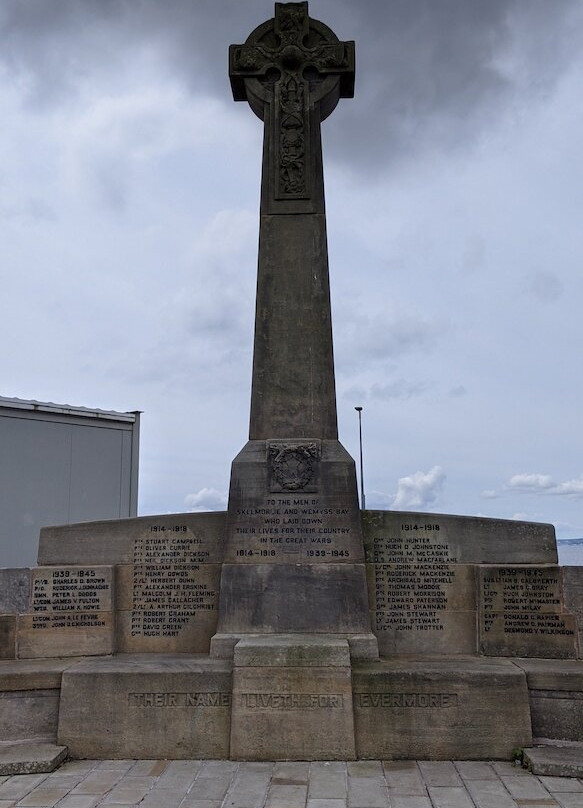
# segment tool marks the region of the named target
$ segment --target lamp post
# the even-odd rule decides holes
[[[355,409],[358,413],[359,427],[359,436],[360,458],[360,472],[361,494],[361,509],[364,510],[365,508],[365,495],[364,490],[363,467],[363,456],[362,433],[362,406],[356,406]]]

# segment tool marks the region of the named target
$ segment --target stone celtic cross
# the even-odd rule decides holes
[[[232,45],[230,49],[230,75],[234,98],[238,101],[247,100],[255,113],[265,122],[265,137],[262,202],[262,211],[317,212],[323,209],[323,193],[320,124],[334,109],[340,97],[352,97],[354,90],[354,42],[341,42],[326,25],[308,17],[308,2],[275,4],[275,18],[258,27],[243,45]]]

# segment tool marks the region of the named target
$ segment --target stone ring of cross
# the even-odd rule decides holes
[[[275,4],[275,17],[256,28],[243,45],[233,45],[230,49],[230,77],[235,101],[247,100],[259,119],[265,120],[265,105],[273,103],[274,91],[276,105],[289,84],[295,82],[294,93],[304,110],[319,105],[320,120],[324,120],[333,110],[341,97],[352,97],[354,93],[354,43],[340,41],[328,26],[308,16],[308,2]]]

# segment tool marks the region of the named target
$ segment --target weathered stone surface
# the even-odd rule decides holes
[[[80,660],[75,658],[58,659],[48,658],[42,659],[7,660],[0,661],[0,691],[19,691],[30,690],[59,689],[63,671]]]
[[[243,640],[240,654],[235,648],[236,666],[233,671],[233,707],[231,727],[231,757],[235,759],[256,760],[319,760],[353,759],[355,755],[350,665],[315,666],[319,658],[337,662],[349,660],[348,642],[322,637],[320,651],[311,643],[300,638],[295,650],[291,639],[273,638],[273,666],[269,665],[270,638],[261,638],[255,649],[253,639]],[[304,664],[286,667],[285,662],[300,659]],[[246,667],[246,662],[259,664]]]
[[[26,740],[39,740],[54,741],[56,737],[59,706],[59,689],[28,689],[21,690],[0,691],[0,738],[5,742],[20,742]]]
[[[284,632],[370,633],[364,570],[360,568],[364,559],[354,462],[338,441],[320,126],[342,97],[352,97],[354,85],[354,43],[340,41],[328,27],[309,17],[307,3],[275,4],[275,18],[256,28],[244,44],[230,46],[230,74],[235,101],[248,101],[254,112],[265,122],[257,292],[249,442],[233,462],[229,496],[226,555],[223,569],[218,631],[221,635]]]
[[[225,564],[222,571],[220,601],[219,633],[232,634],[305,632],[310,633],[368,633],[370,627],[367,604],[365,569],[363,564],[287,565],[280,564],[242,565]]]
[[[13,659],[16,655],[16,614],[12,615],[0,615],[0,659]]]
[[[5,614],[13,614],[26,611],[28,606],[30,589],[30,568],[0,568],[0,615]]]
[[[99,655],[113,653],[114,649],[113,621],[113,568],[109,566],[87,566],[80,567],[72,566],[40,567],[32,570],[30,614],[19,615],[17,623],[17,653],[20,658],[59,656]]]
[[[332,639],[348,641],[350,660],[373,661],[379,658],[377,639],[370,633],[363,634],[339,633],[332,635],[313,635],[320,641],[323,636],[327,636]],[[236,634],[215,634],[211,641],[210,655],[212,658],[233,660],[235,647],[242,640],[250,638],[257,640],[263,635],[246,635],[242,633]],[[302,634],[289,635],[297,642],[311,635]],[[277,635],[268,634],[263,636],[270,638]]]
[[[110,654],[114,652],[114,617],[112,612],[96,612],[56,613],[19,615],[17,619],[17,654],[19,658],[72,657]]]
[[[338,441],[250,441],[233,461],[231,478],[225,562],[241,564],[347,564],[362,563],[364,559],[354,462]],[[285,489],[286,478],[293,487],[304,481],[300,488]],[[308,455],[299,459],[294,455],[296,450]],[[287,456],[283,450],[286,446],[291,450]]]
[[[244,638],[239,641],[234,650],[233,661],[234,667],[350,667],[350,654],[347,640],[334,637],[303,634],[299,636],[289,635],[270,635]]]
[[[113,568],[109,566],[100,566],[88,565],[80,567],[75,566],[57,567],[36,567],[31,572],[31,584],[30,613],[36,614],[53,613],[100,612],[113,610]]]
[[[215,633],[218,615],[218,602],[221,565],[209,563],[192,563],[182,552],[170,561],[129,565],[121,565],[116,568],[116,598],[118,611],[116,628],[117,650],[123,653],[155,652],[168,653],[188,652],[193,653],[209,652],[211,638]]]
[[[69,747],[70,756],[76,758],[113,758],[187,759],[228,757],[231,702],[231,669],[228,663],[203,656],[158,655],[122,655],[109,659],[87,660],[69,668],[63,675],[58,736],[59,742]]]
[[[535,738],[575,741],[583,741],[583,662],[575,660],[527,659],[517,659],[514,664],[525,672],[529,689],[533,734]]]
[[[406,653],[475,653],[477,649],[475,569],[472,565],[429,563],[403,564],[367,563],[368,586],[372,628],[379,642],[379,652],[383,655]]]
[[[564,600],[566,609],[575,615],[577,621],[578,635],[578,645],[579,657],[583,657],[583,567],[568,566],[562,568]]]
[[[218,563],[222,561],[226,513],[222,512],[147,516],[129,519],[100,521],[42,528],[40,534],[38,564],[125,564],[136,563],[136,557],[141,553],[144,558],[156,558],[156,539],[172,537],[178,539],[189,539],[194,563]]]
[[[572,658],[576,657],[577,637],[575,617],[564,612],[561,584],[560,568],[550,566],[483,566],[478,568],[479,596],[480,652],[492,656],[510,656]]]
[[[524,749],[523,763],[535,775],[552,777],[583,778],[583,750],[579,748],[545,746]]]
[[[529,689],[534,690],[565,691],[583,691],[583,662],[576,660],[542,659],[514,659],[513,663],[526,673]]]
[[[557,553],[554,526],[546,524],[465,516],[392,511],[362,511],[362,518],[366,558],[369,563],[450,563],[473,564],[557,564]]]
[[[46,743],[31,743],[5,747],[0,746],[0,776],[25,775],[31,774],[52,772],[64,761],[67,755],[67,747]]]
[[[359,758],[454,760],[458,759],[509,758],[513,748],[530,744],[531,734],[526,677],[510,661],[472,658],[439,659],[428,657],[420,659],[384,659],[378,664],[353,665],[353,683],[357,754]]]

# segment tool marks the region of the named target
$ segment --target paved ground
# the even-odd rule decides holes
[[[344,763],[236,763],[223,761],[73,761],[49,775],[22,775],[0,778],[0,808],[19,806],[34,808],[91,808],[95,806],[157,808],[500,808],[556,806],[563,808],[583,808],[583,781],[569,778],[537,777],[508,763],[464,762],[389,762],[367,761]]]

